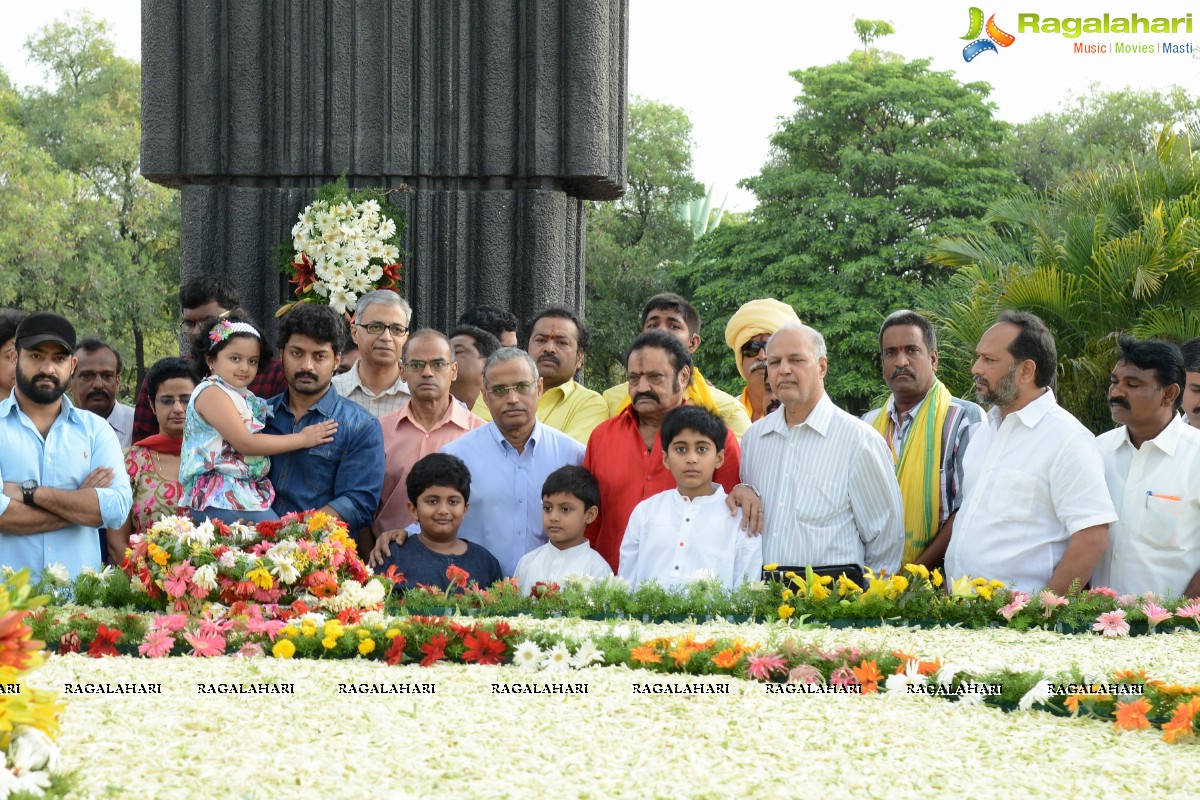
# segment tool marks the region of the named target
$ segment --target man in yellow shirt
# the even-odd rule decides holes
[[[662,293],[649,299],[643,308],[641,316],[641,331],[660,329],[678,338],[693,356],[701,341],[699,313],[687,300],[675,293]],[[697,369],[693,369],[691,382],[686,393],[687,402],[708,408],[719,415],[739,440],[751,422],[741,401],[707,382]],[[603,394],[610,417],[615,416],[630,402],[628,382],[607,389]]]
[[[528,325],[529,337],[527,351],[534,360],[543,384],[543,393],[539,399],[536,416],[539,421],[568,435],[586,445],[593,429],[608,418],[606,402],[598,393],[586,388],[574,380],[590,344],[589,332],[583,322],[570,310],[559,307],[548,307],[537,314]]]

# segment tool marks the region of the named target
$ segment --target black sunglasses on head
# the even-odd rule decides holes
[[[745,343],[741,348],[741,353],[743,357],[748,357],[755,356],[766,347],[766,342],[755,340]]]

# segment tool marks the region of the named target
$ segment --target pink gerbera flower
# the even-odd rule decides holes
[[[1139,608],[1146,615],[1149,627],[1153,629],[1160,623],[1171,618],[1173,614],[1154,602],[1149,600]]]
[[[1118,595],[1117,591],[1108,587],[1095,587],[1089,590],[1089,595],[1094,596],[1104,596],[1113,599],[1117,599]]]
[[[1178,617],[1195,621],[1200,622],[1200,598],[1191,601],[1190,604],[1179,606],[1174,614]]]
[[[1118,637],[1129,635],[1130,627],[1126,620],[1125,610],[1117,610],[1112,612],[1101,614],[1097,621],[1093,624],[1092,629],[1106,636]]]
[[[787,671],[785,659],[777,654],[763,656],[750,656],[747,661],[748,667],[748,675],[752,678],[762,681],[769,681],[773,673],[783,673]]]
[[[1030,600],[1030,594],[1019,591],[1013,591],[1008,604],[997,610],[998,614],[1004,617],[1007,621],[1011,621],[1013,617],[1027,606]]]
[[[156,615],[153,622],[153,627],[170,632],[175,632],[183,629],[187,623],[188,617],[183,614],[177,614],[173,615]]]
[[[1040,593],[1040,597],[1044,610],[1044,617],[1048,619],[1051,617],[1055,609],[1069,604],[1069,599],[1057,595],[1052,591],[1047,589]]]
[[[169,570],[164,586],[169,597],[180,598],[187,594],[189,582],[195,574],[195,568],[191,566],[189,561],[185,561],[181,564],[177,565]]]
[[[141,656],[149,658],[163,657],[169,654],[174,644],[173,636],[168,630],[160,628],[154,628],[147,635],[143,643],[139,644],[138,651]]]
[[[787,681],[788,683],[807,684],[820,684],[825,681],[821,673],[816,667],[809,664],[802,664],[790,670]]]
[[[185,639],[193,648],[192,655],[198,657],[208,657],[225,654],[226,639],[217,632],[198,632],[183,635]]]
[[[850,686],[855,685],[859,682],[854,674],[853,669],[849,666],[842,666],[832,672],[828,683],[833,686]]]

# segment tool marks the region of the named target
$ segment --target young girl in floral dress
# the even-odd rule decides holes
[[[237,311],[206,322],[209,334],[194,341],[192,355],[201,380],[188,403],[181,456],[180,477],[183,488],[182,503],[198,522],[210,517],[228,523],[238,520],[251,523],[279,518],[271,509],[275,491],[267,477],[271,455],[312,447],[332,440],[338,424],[332,420],[306,427],[299,433],[284,435],[262,434],[267,410],[267,402],[246,389],[257,373],[258,365],[271,357],[270,348],[257,329]]]

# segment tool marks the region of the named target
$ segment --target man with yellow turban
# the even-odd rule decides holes
[[[787,304],[771,298],[752,300],[742,305],[730,319],[725,330],[725,342],[733,350],[738,371],[747,384],[741,395],[741,401],[752,422],[764,417],[769,401],[766,384],[766,340],[784,324],[801,322],[795,311]]]
[[[930,321],[913,311],[901,310],[890,314],[883,323],[879,335],[883,378],[893,393],[882,408],[871,410],[862,418],[882,435],[892,456],[903,502],[905,537],[902,565],[912,563],[932,569],[941,565],[950,539],[953,517],[963,501],[963,457],[972,434],[984,416],[977,404],[957,398],[936,378],[938,359],[936,336]]]

